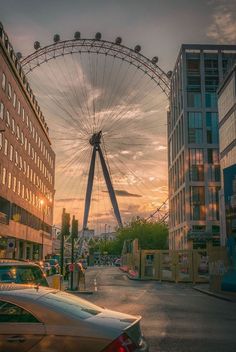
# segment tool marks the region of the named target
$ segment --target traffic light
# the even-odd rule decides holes
[[[70,214],[65,212],[65,208],[63,208],[62,219],[62,226],[61,231],[63,236],[68,236],[70,233]]]
[[[72,238],[77,239],[78,237],[78,220],[75,219],[75,216],[73,216],[72,223],[72,228],[71,230]]]

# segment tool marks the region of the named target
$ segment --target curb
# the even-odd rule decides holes
[[[231,302],[236,302],[235,300],[231,298],[220,294],[214,293],[208,290],[202,289],[195,286],[191,287],[195,290],[208,295],[219,299]]]

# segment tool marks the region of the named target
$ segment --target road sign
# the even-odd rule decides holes
[[[9,238],[7,241],[7,247],[8,251],[14,251],[15,247],[15,239],[13,239]]]

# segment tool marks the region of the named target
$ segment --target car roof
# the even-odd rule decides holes
[[[5,259],[0,259],[0,266],[5,265],[10,265],[19,266],[24,265],[24,266],[26,265],[37,266],[39,265],[33,262],[24,260],[19,260],[11,259],[3,258]]]

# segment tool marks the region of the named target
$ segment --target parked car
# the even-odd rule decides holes
[[[46,276],[41,267],[35,263],[27,261],[10,259],[0,259],[0,283],[10,283],[33,284],[37,284],[48,287],[49,286],[45,276]]]
[[[118,267],[121,265],[121,258],[120,260],[119,258],[115,260],[114,265]]]
[[[67,351],[74,352],[80,351],[99,352],[148,352],[148,345],[141,333],[140,324],[141,317],[134,316],[117,312],[99,307],[77,296],[60,291],[48,288],[11,284],[0,284],[0,333],[1,351],[7,351],[36,352],[40,351],[61,352]]]

